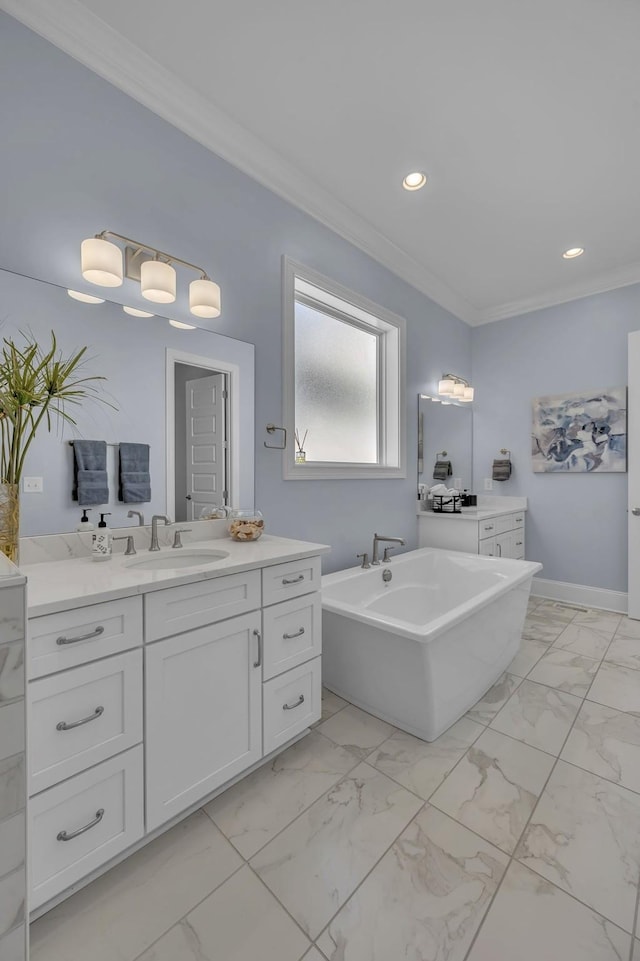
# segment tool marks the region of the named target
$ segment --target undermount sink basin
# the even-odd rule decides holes
[[[125,566],[129,568],[134,568],[146,571],[174,570],[205,566],[211,565],[229,556],[229,552],[217,550],[179,550],[170,549],[141,557],[137,557],[127,562]]]

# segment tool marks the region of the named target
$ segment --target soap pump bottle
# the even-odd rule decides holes
[[[111,532],[108,528],[105,520],[105,516],[110,516],[110,512],[100,513],[100,521],[94,536],[92,550],[92,559],[95,561],[106,561],[111,559],[112,555],[112,537]]]
[[[92,510],[90,508],[82,508],[82,516],[80,521],[76,529],[79,532],[88,532],[94,530],[94,525],[87,516],[87,512]]]

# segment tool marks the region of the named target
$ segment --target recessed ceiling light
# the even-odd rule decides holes
[[[66,291],[70,297],[76,300],[87,303],[92,304],[105,303],[104,299],[82,292],[69,289]]]
[[[423,187],[427,181],[427,176],[422,172],[416,171],[418,172],[411,172],[404,177],[402,184],[405,189],[411,191],[417,190]]]
[[[575,248],[570,248],[563,252],[562,257],[565,259],[573,259],[580,256],[584,253],[584,248],[578,247],[573,247]]]
[[[195,325],[187,324],[176,320],[170,319],[169,322],[172,326],[179,329],[190,330],[196,329]]]
[[[155,316],[153,313],[136,308],[131,307],[123,305],[123,311],[128,314],[135,317],[148,318]]]

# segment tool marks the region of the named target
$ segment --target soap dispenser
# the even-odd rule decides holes
[[[103,561],[110,560],[112,556],[112,537],[111,532],[108,528],[105,520],[105,516],[110,516],[110,512],[100,513],[100,521],[93,539],[92,554],[93,561]]]
[[[94,530],[94,525],[87,516],[87,512],[92,510],[90,508],[82,508],[82,516],[80,521],[76,529],[79,532],[88,532]]]

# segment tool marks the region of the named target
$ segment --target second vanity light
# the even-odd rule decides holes
[[[189,290],[189,305],[191,313],[200,318],[214,318],[220,316],[221,308],[220,288],[202,268],[148,245],[105,229],[95,236],[84,240],[81,245],[81,268],[84,279],[99,286],[114,287],[121,286],[125,277],[140,281],[141,293],[144,298],[155,303],[172,303],[176,300],[177,276],[174,263],[195,271],[202,276],[190,282]]]

